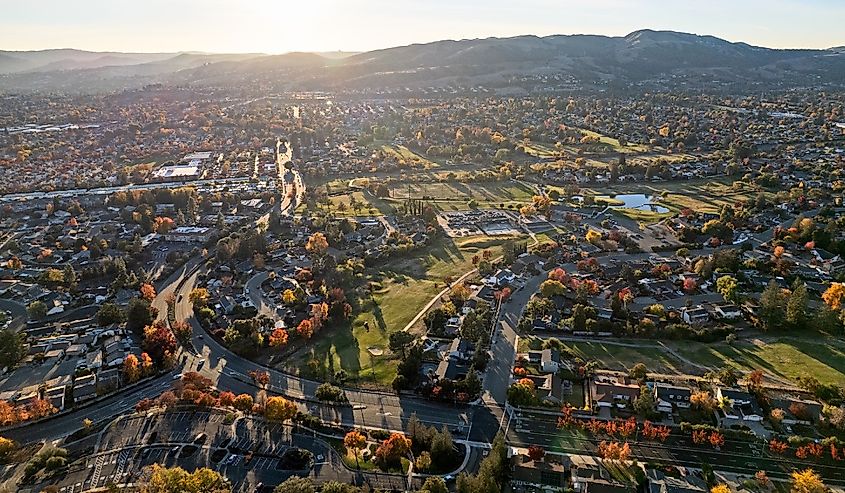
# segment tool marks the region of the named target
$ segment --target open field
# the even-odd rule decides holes
[[[395,376],[399,361],[390,354],[387,344],[390,333],[403,329],[424,306],[443,288],[445,277],[457,277],[472,269],[472,257],[485,249],[491,250],[494,256],[499,256],[505,238],[467,237],[458,239],[439,238],[431,245],[405,258],[390,262],[384,269],[368,271],[368,280],[376,285],[372,299],[364,302],[350,325],[331,329],[316,335],[309,347],[295,354],[287,363],[291,369],[297,369],[307,375],[332,375],[342,368],[352,378],[365,385],[388,386]],[[369,323],[369,331],[363,325]]]
[[[659,373],[703,375],[707,370],[717,370],[730,363],[744,371],[760,370],[777,380],[795,382],[799,376],[813,375],[823,383],[845,385],[845,343],[833,340],[813,342],[791,338],[779,338],[768,342],[757,340],[735,342],[732,346],[725,343],[702,343],[691,341],[670,341],[665,343],[649,340],[627,341],[628,346],[614,344],[610,342],[566,341],[563,346],[573,354],[587,360],[596,360],[603,369],[626,371],[639,362],[645,362],[650,371]],[[527,339],[524,347],[536,346],[538,339]]]
[[[395,159],[400,162],[411,163],[416,163],[420,165],[425,169],[431,169],[439,167],[439,164],[423,156],[412,151],[406,147],[401,145],[392,145],[384,144],[377,148],[383,152],[387,156]]]
[[[767,343],[762,341],[740,342],[729,345],[725,343],[688,345],[677,344],[679,352],[685,357],[700,364],[716,368],[730,362],[742,369],[748,371],[758,369],[776,376],[794,381],[797,377],[811,375],[826,383],[845,385],[845,345],[834,340],[814,342],[790,338],[781,338]]]
[[[530,202],[536,191],[521,183],[510,181],[494,182],[463,183],[455,182],[414,183],[409,185],[396,185],[391,191],[392,201],[399,203],[407,197],[410,191],[411,196],[415,198],[428,197],[435,207],[443,211],[468,210],[470,201],[474,200],[479,208],[520,207]]]

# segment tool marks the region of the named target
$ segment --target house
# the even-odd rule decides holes
[[[640,395],[640,386],[636,384],[630,384],[604,381],[594,380],[591,389],[594,402],[596,407],[611,407],[615,406],[624,408]]]
[[[557,489],[566,489],[570,487],[571,483],[570,462],[567,456],[548,453],[539,461],[532,461],[526,454],[514,453],[511,460],[511,476],[510,485],[515,492],[527,492],[552,488]]]
[[[208,241],[210,234],[210,229],[206,227],[190,226],[180,226],[164,234],[165,240],[174,242],[191,243],[204,243]]]
[[[763,420],[763,412],[758,403],[753,395],[746,391],[719,387],[716,391],[716,396],[717,401],[728,400],[730,404],[722,409],[725,419],[732,420],[759,422]]]
[[[706,493],[710,491],[706,481],[697,475],[691,474],[684,474],[676,476],[667,475],[663,470],[650,468],[646,472],[648,480],[648,486],[647,493]]]
[[[699,305],[692,307],[686,307],[682,308],[682,319],[687,323],[691,325],[700,325],[709,321],[709,314],[703,306]]]
[[[448,352],[447,357],[451,359],[455,359],[461,361],[469,361],[472,357],[474,353],[473,344],[469,341],[459,338],[455,338],[451,344]]]
[[[78,403],[95,398],[97,394],[96,389],[96,382],[97,384],[96,375],[92,374],[77,377],[74,382],[73,390],[74,402]]]
[[[717,318],[724,320],[733,320],[738,319],[742,317],[742,313],[740,309],[737,305],[729,303],[720,303],[718,304],[714,304],[713,307],[714,312]]]
[[[670,414],[674,412],[677,408],[688,409],[690,405],[691,390],[686,387],[676,386],[660,382],[654,384],[654,396],[658,411]]]
[[[556,373],[559,371],[560,359],[560,355],[558,351],[553,349],[548,348],[540,351],[529,351],[527,355],[530,363],[538,365],[541,372],[546,373]]]

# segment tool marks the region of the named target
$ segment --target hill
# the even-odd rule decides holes
[[[583,84],[625,84],[654,81],[707,85],[714,82],[751,84],[759,89],[766,85],[782,87],[824,83],[840,84],[845,78],[845,52],[841,47],[824,50],[791,50],[764,48],[713,37],[669,31],[640,30],[623,37],[586,35],[520,36],[508,38],[449,40],[389,48],[362,53],[290,53],[283,55],[181,53],[97,53],[74,50],[47,50],[40,52],[0,52],[0,85],[6,92],[39,90],[96,91],[137,87],[151,83],[169,83],[224,86],[256,83],[275,90],[366,89],[413,88],[450,85],[504,87],[516,80],[540,76],[564,75]]]

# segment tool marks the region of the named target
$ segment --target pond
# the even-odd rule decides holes
[[[596,202],[608,202],[612,208],[622,208],[648,210],[658,213],[665,213],[671,211],[666,207],[653,202],[654,196],[643,194],[617,194],[615,195],[603,195],[595,196]],[[583,196],[577,195],[571,198],[579,202],[583,201]]]
[[[664,213],[669,212],[668,208],[653,202],[654,196],[643,194],[618,194],[611,196],[596,196],[597,201],[604,199],[608,200],[613,204],[620,204],[618,205],[613,205],[614,208],[622,208],[648,210],[658,213]]]

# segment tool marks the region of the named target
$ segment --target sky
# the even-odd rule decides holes
[[[638,29],[661,29],[713,35],[729,40],[776,48],[825,48],[845,45],[845,0],[414,0],[0,0],[0,50],[26,50],[56,48],[75,48],[96,51],[163,52],[189,51],[283,53],[293,51],[362,51],[437,40],[511,36],[527,34],[595,34],[622,36]]]

